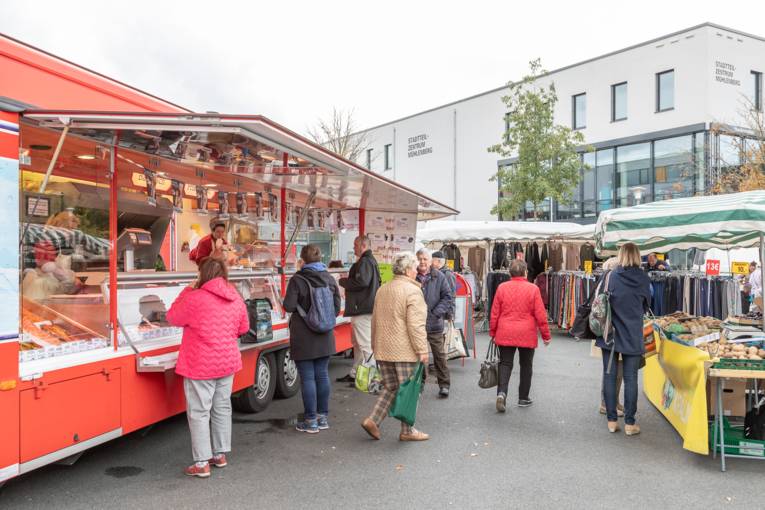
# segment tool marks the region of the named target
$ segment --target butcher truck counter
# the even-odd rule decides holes
[[[19,353],[22,376],[89,362],[118,354],[133,352],[137,355],[138,371],[162,371],[174,368],[178,350],[156,356],[149,356],[144,353],[178,345],[181,341],[182,329],[169,324],[166,319],[166,312],[183,289],[198,277],[194,272],[138,272],[118,273],[117,282],[118,322],[120,327],[116,349],[109,342],[108,306],[109,286],[108,275],[100,273],[77,274],[85,286],[82,293],[71,295],[55,295],[43,301],[24,300],[22,311],[23,332],[20,338],[21,349]],[[273,332],[268,342],[280,342],[288,339],[287,318],[280,301],[280,275],[271,270],[232,269],[229,274],[229,279],[245,301],[267,300],[271,309],[271,323]],[[336,279],[347,276],[347,269],[329,269]],[[241,344],[242,350],[263,346],[263,341]],[[296,271],[287,270],[287,282]],[[341,324],[349,321],[341,316],[336,320]],[[341,294],[344,303],[344,290],[340,287]]]

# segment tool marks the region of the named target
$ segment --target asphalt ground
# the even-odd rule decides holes
[[[191,479],[181,473],[190,460],[190,445],[185,416],[178,416],[156,425],[146,433],[135,433],[90,450],[74,466],[47,466],[8,482],[0,491],[0,509],[128,508],[132,509],[199,508],[231,509],[422,508],[764,508],[761,490],[765,476],[765,462],[731,459],[726,473],[720,472],[718,460],[684,451],[678,434],[640,393],[638,418],[643,433],[634,437],[607,433],[605,418],[598,413],[601,361],[589,357],[589,345],[556,335],[550,348],[540,347],[535,356],[532,389],[533,407],[517,408],[517,375],[512,376],[508,412],[500,415],[494,409],[495,391],[477,387],[479,360],[451,361],[452,393],[448,400],[437,399],[437,385],[427,385],[419,410],[417,426],[433,436],[425,443],[399,443],[397,421],[384,421],[382,441],[372,441],[358,424],[372,408],[374,398],[334,382],[330,413],[331,429],[312,436],[294,431],[294,422],[302,407],[299,397],[275,402],[262,414],[234,415],[233,446],[228,468],[214,470],[210,479]],[[332,379],[347,371],[350,361],[338,358],[331,362]],[[479,338],[479,353],[485,352],[487,336]]]

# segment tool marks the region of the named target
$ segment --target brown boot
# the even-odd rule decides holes
[[[638,424],[631,425],[627,424],[625,424],[625,433],[627,436],[631,436],[636,435],[640,433],[640,428]]]
[[[377,425],[370,418],[366,418],[362,421],[361,425],[364,429],[372,438],[376,440],[380,440],[380,431]]]
[[[399,437],[400,441],[425,441],[429,439],[429,435],[416,429],[412,428],[409,433],[401,433]]]
[[[610,433],[614,433],[618,431],[619,429],[618,422],[616,421],[608,421],[608,429]]]

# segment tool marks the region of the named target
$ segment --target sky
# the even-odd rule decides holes
[[[708,21],[764,37],[765,2],[749,0],[732,4],[716,1],[643,1],[636,3],[597,1],[439,1],[262,1],[132,0],[128,2],[61,0],[0,0],[0,32],[193,110],[261,114],[303,133],[335,109],[351,110],[359,130],[498,87],[525,74],[530,60],[540,57],[545,68],[551,70]]]

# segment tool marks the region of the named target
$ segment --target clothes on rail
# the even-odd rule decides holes
[[[534,283],[539,288],[543,303],[547,309],[549,301],[548,290],[548,273],[542,272],[536,276]]]
[[[467,266],[477,275],[477,280],[482,281],[485,275],[484,271],[486,264],[486,249],[482,247],[470,247],[468,250]]]
[[[461,253],[459,247],[455,244],[451,243],[449,244],[444,244],[440,249],[444,254],[447,261],[452,261],[453,265],[452,270],[456,272],[462,272],[462,258]]]
[[[486,291],[487,291],[488,314],[490,317],[492,303],[498,287],[503,283],[510,280],[510,274],[506,271],[497,271],[495,272],[490,272],[487,277]]]
[[[508,247],[506,243],[502,242],[497,242],[499,243],[495,243],[492,249],[492,260],[491,267],[492,271],[495,271],[507,268],[508,260]]]
[[[577,307],[588,300],[590,295],[595,291],[597,276],[579,271],[565,271],[554,273],[548,273],[547,277],[548,285],[548,319],[558,327],[566,330],[571,328],[576,314]]]
[[[742,314],[744,307],[742,301],[739,282],[732,277],[720,276],[709,276],[691,273],[649,272],[652,285],[652,296],[651,309],[655,315],[666,315],[678,311],[682,311],[692,315],[713,317],[723,320],[729,316]]]
[[[579,252],[579,262],[580,264],[579,269],[583,271],[585,270],[584,265],[586,261],[594,262],[596,259],[594,246],[589,243],[584,243],[586,244],[581,245]]]
[[[527,278],[529,282],[533,282],[538,274],[544,271],[541,261],[539,251],[539,245],[535,242],[529,242],[526,247],[525,256],[525,261],[527,265]]]

